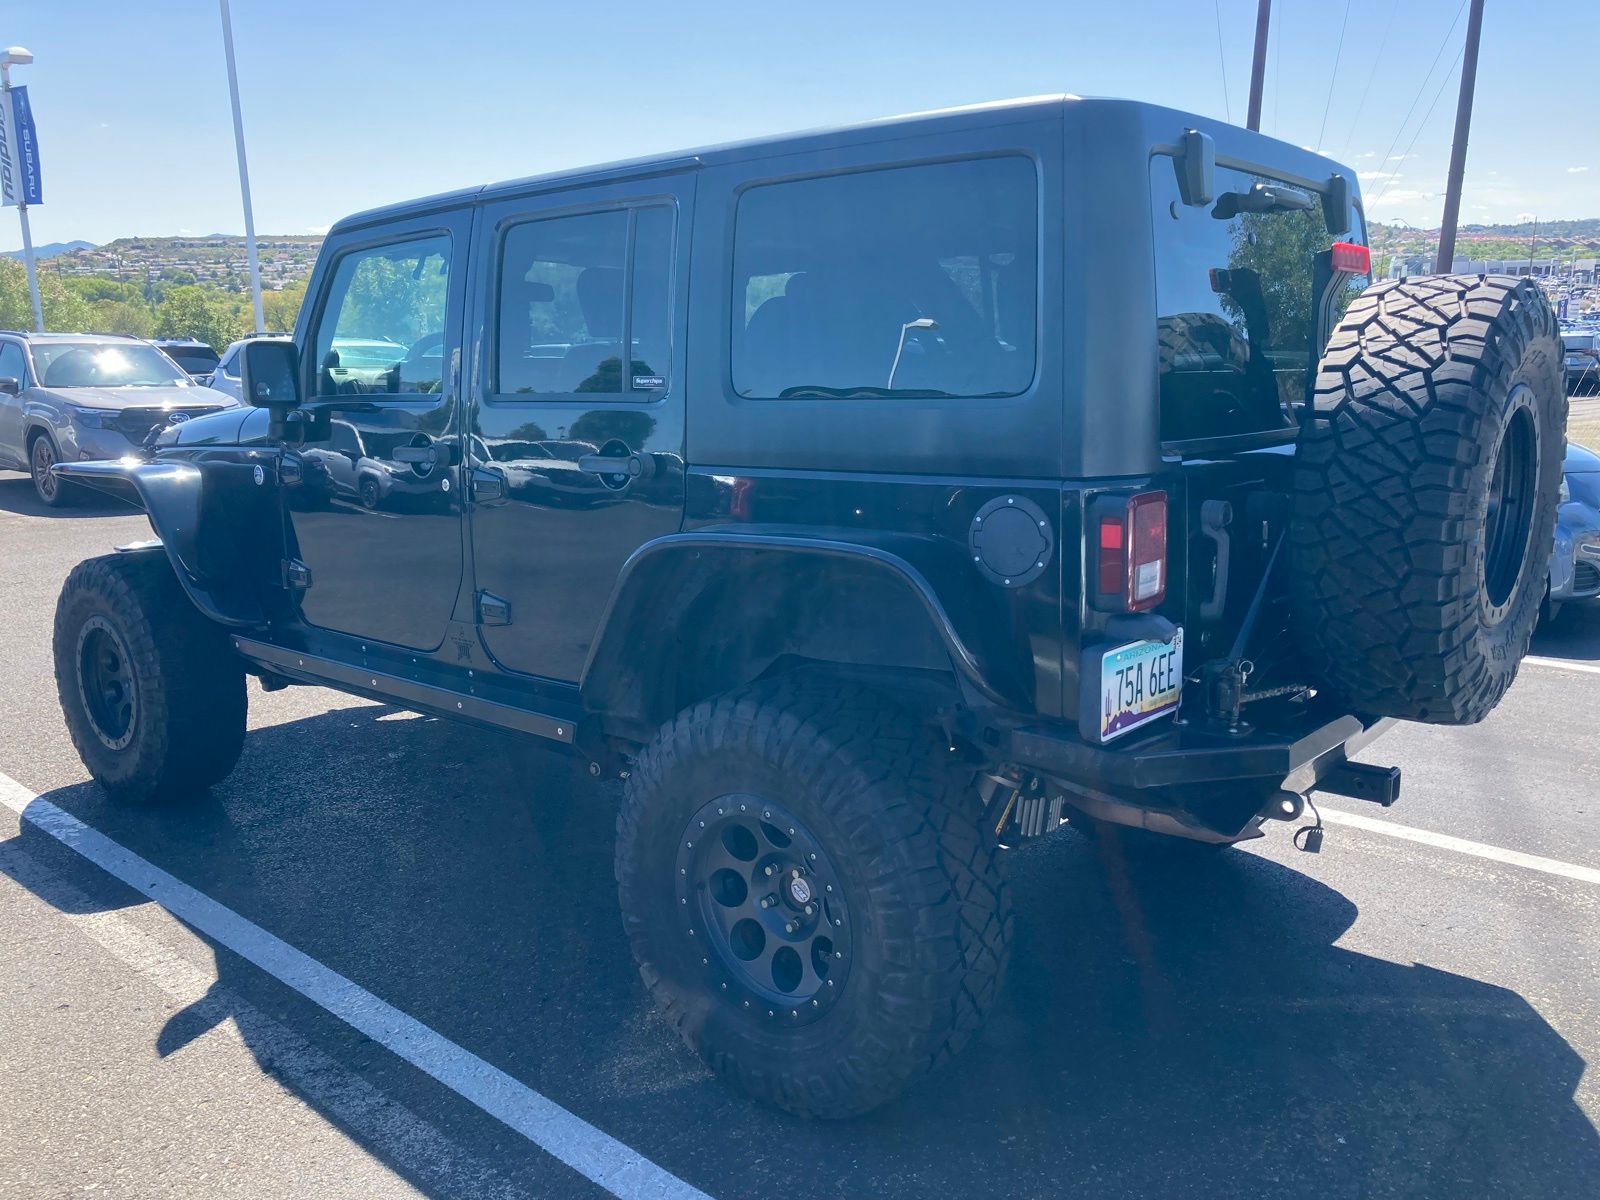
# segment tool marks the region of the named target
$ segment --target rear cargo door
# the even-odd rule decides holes
[[[1186,583],[1181,605],[1193,666],[1228,650],[1286,525],[1296,428],[1315,365],[1331,325],[1367,279],[1340,280],[1330,306],[1321,305],[1318,291],[1328,278],[1317,269],[1333,241],[1317,193],[1253,171],[1218,165],[1214,201],[1204,205],[1184,205],[1172,159],[1156,155],[1150,170],[1155,265],[1161,433],[1176,520],[1170,544],[1172,579]],[[1288,190],[1291,202],[1257,211],[1263,187]],[[1345,240],[1365,240],[1359,225]],[[1310,206],[1291,207],[1298,197]]]

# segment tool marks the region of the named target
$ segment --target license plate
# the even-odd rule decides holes
[[[1139,641],[1105,652],[1102,657],[1101,685],[1100,741],[1104,743],[1177,710],[1181,697],[1183,681],[1183,638],[1181,629],[1176,631],[1171,641]]]

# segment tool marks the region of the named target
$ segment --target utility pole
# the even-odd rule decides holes
[[[240,185],[242,197],[255,331],[259,333],[265,330],[253,214],[236,71],[230,13],[228,0],[219,0],[224,39],[226,65],[230,91]]]
[[[1264,88],[1264,74],[1269,35],[1271,0],[1258,0],[1258,7],[1247,117],[1247,128],[1259,132]]]
[[[1483,0],[1471,0],[1453,142],[1435,271],[1442,275],[1452,270],[1466,154],[1475,86],[1483,12]]]

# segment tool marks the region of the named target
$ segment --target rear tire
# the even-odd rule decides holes
[[[1011,927],[1011,905],[992,831],[986,827],[970,773],[953,769],[947,747],[889,701],[869,691],[828,683],[775,680],[698,704],[671,721],[639,756],[619,815],[616,869],[624,923],[644,980],[660,1010],[712,1069],[750,1094],[796,1114],[832,1118],[853,1116],[888,1102],[913,1078],[945,1062],[969,1040],[998,996]],[[813,969],[784,979],[778,968],[790,945],[816,947],[821,934],[827,939]],[[812,895],[822,898],[815,917],[797,906]],[[720,865],[701,880],[699,854]]]
[[[135,802],[177,799],[200,791],[228,775],[242,751],[247,705],[243,669],[221,631],[195,611],[164,555],[117,554],[84,561],[69,574],[57,605],[53,646],[59,698],[73,743],[92,777],[116,799]]]
[[[1290,554],[1295,619],[1303,642],[1320,650],[1322,680],[1358,712],[1443,724],[1474,724],[1490,712],[1513,681],[1537,621],[1546,582],[1561,478],[1566,414],[1561,348],[1551,307],[1533,283],[1495,276],[1445,276],[1396,281],[1370,287],[1353,303],[1335,332],[1319,366],[1314,399],[1298,438]]]

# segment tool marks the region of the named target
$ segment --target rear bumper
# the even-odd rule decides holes
[[[1393,724],[1391,719],[1365,719],[1314,701],[1293,712],[1282,712],[1236,735],[1207,727],[1199,720],[1183,724],[1168,721],[1154,731],[1111,746],[1092,746],[1078,737],[1075,729],[1062,726],[1026,726],[1009,730],[1002,755],[1014,764],[1086,789],[1126,796],[1132,793],[1230,783],[1277,786],[1296,792],[1311,791],[1322,777],[1350,759]]]

